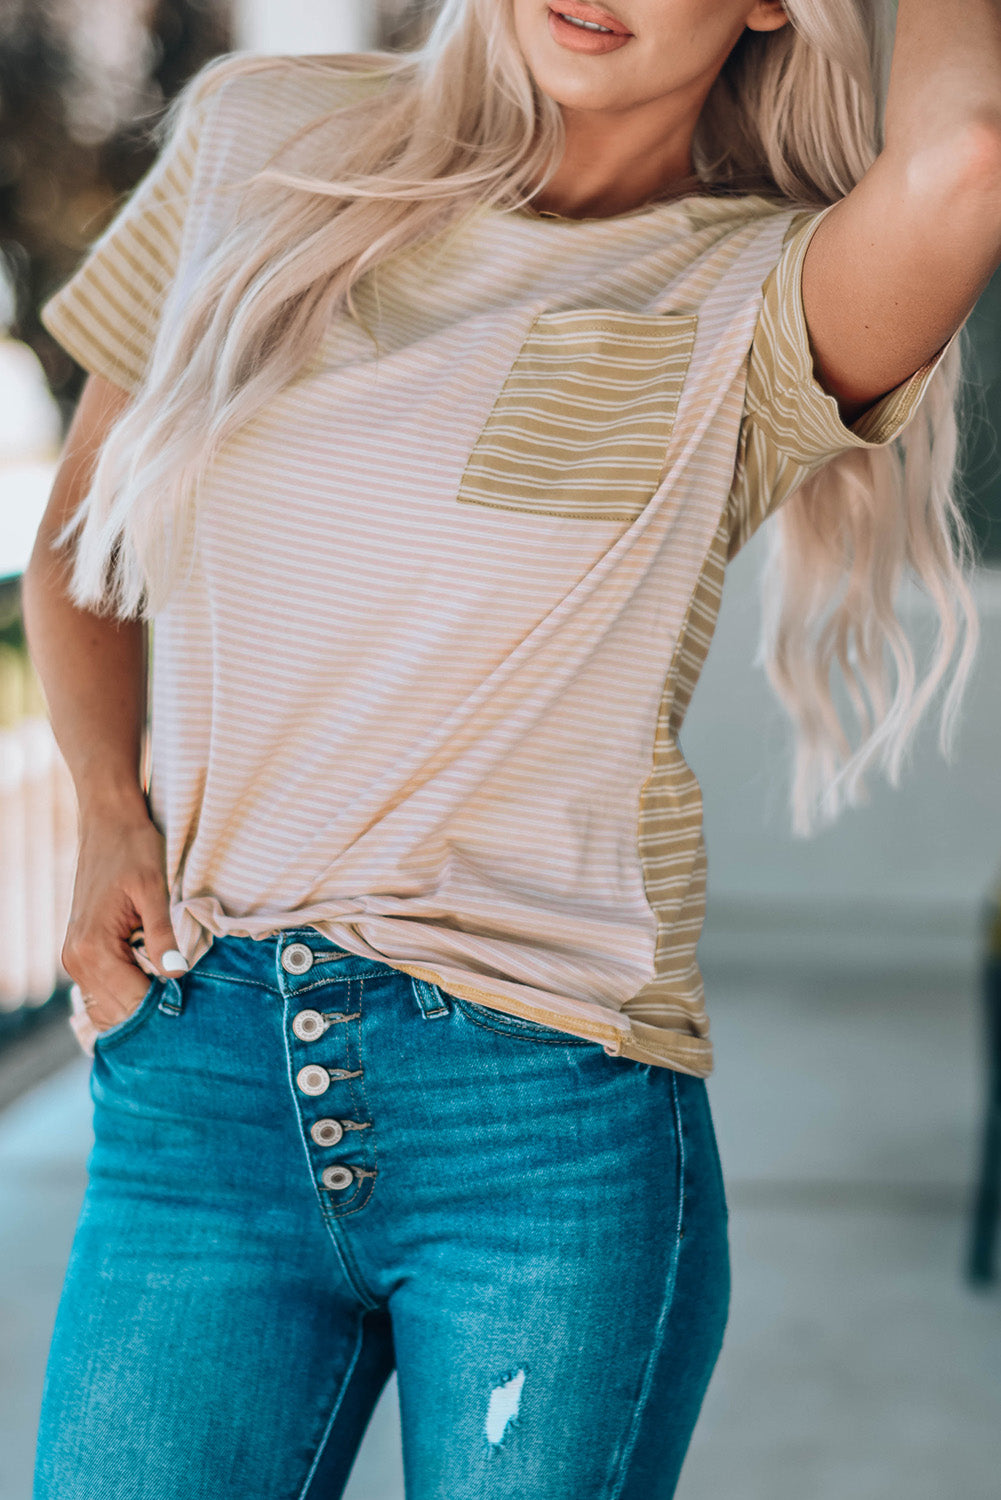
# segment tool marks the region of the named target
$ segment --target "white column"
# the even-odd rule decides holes
[[[269,53],[333,53],[366,50],[374,45],[377,0],[237,0],[235,8],[235,45],[238,49]]]

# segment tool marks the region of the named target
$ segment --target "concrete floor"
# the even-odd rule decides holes
[[[706,968],[718,1064],[710,1089],[730,1201],[734,1292],[729,1328],[676,1500],[998,1500],[1001,1464],[1001,1292],[970,1290],[961,1279],[968,1199],[979,1128],[981,1031],[973,978],[891,973],[863,978],[805,975],[755,981]],[[31,1091],[0,1117],[0,1306],[4,1348],[0,1382],[0,1500],[28,1500],[35,1424],[49,1333],[79,1201],[89,1140],[87,1066],[82,1057]],[[402,1500],[402,1484],[393,1385],[373,1417],[345,1500]]]

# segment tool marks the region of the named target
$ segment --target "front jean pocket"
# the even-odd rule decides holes
[[[485,1029],[512,1036],[569,1046],[598,1046],[602,1045],[588,1039],[533,1020],[519,1017],[481,1005],[467,999],[452,995],[451,999],[457,1010],[469,1020]]]
[[[658,487],[666,466],[666,455],[693,348],[697,325],[696,314],[637,314],[604,309],[547,313],[536,316],[473,450],[461,481],[458,499],[464,503],[543,516],[628,522],[638,517]]]
[[[143,1027],[158,1006],[161,988],[164,982],[160,977],[154,977],[136,1008],[121,1021],[109,1028],[97,1032],[94,1038],[94,1049],[103,1051],[120,1043]]]

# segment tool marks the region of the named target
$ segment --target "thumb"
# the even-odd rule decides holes
[[[158,971],[167,975],[177,975],[187,971],[189,965],[179,950],[170,920],[166,889],[148,896],[137,912],[141,918],[145,955]]]

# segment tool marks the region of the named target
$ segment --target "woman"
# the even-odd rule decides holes
[[[952,497],[960,328],[1001,257],[1001,7],[996,0],[900,0],[884,122],[876,109],[894,30],[889,4],[822,0],[618,0],[608,9],[535,0],[447,0],[425,50],[401,57],[222,59],[185,91],[159,162],[46,314],[47,325],[91,372],[24,587],[29,640],[81,801],[81,858],[63,961],[78,987],[77,1035],[92,1054],[95,1148],[51,1349],[39,1439],[36,1497],[337,1497],[382,1384],[398,1368],[407,1494],[417,1496],[670,1497],[727,1320],[726,1206],[705,1087],[712,1060],[695,948],[705,903],[700,797],[676,738],[710,640],[726,563],[773,510],[766,647],[772,676],[799,728],[793,814],[804,830],[855,798],[871,764],[895,777],[916,721],[945,677],[944,746],[973,650],[967,540]],[[905,571],[932,595],[942,626],[933,660],[919,670],[892,606]],[[852,746],[832,706],[831,667],[842,668],[858,718]],[[147,622],[154,622],[149,776],[142,775]]]

